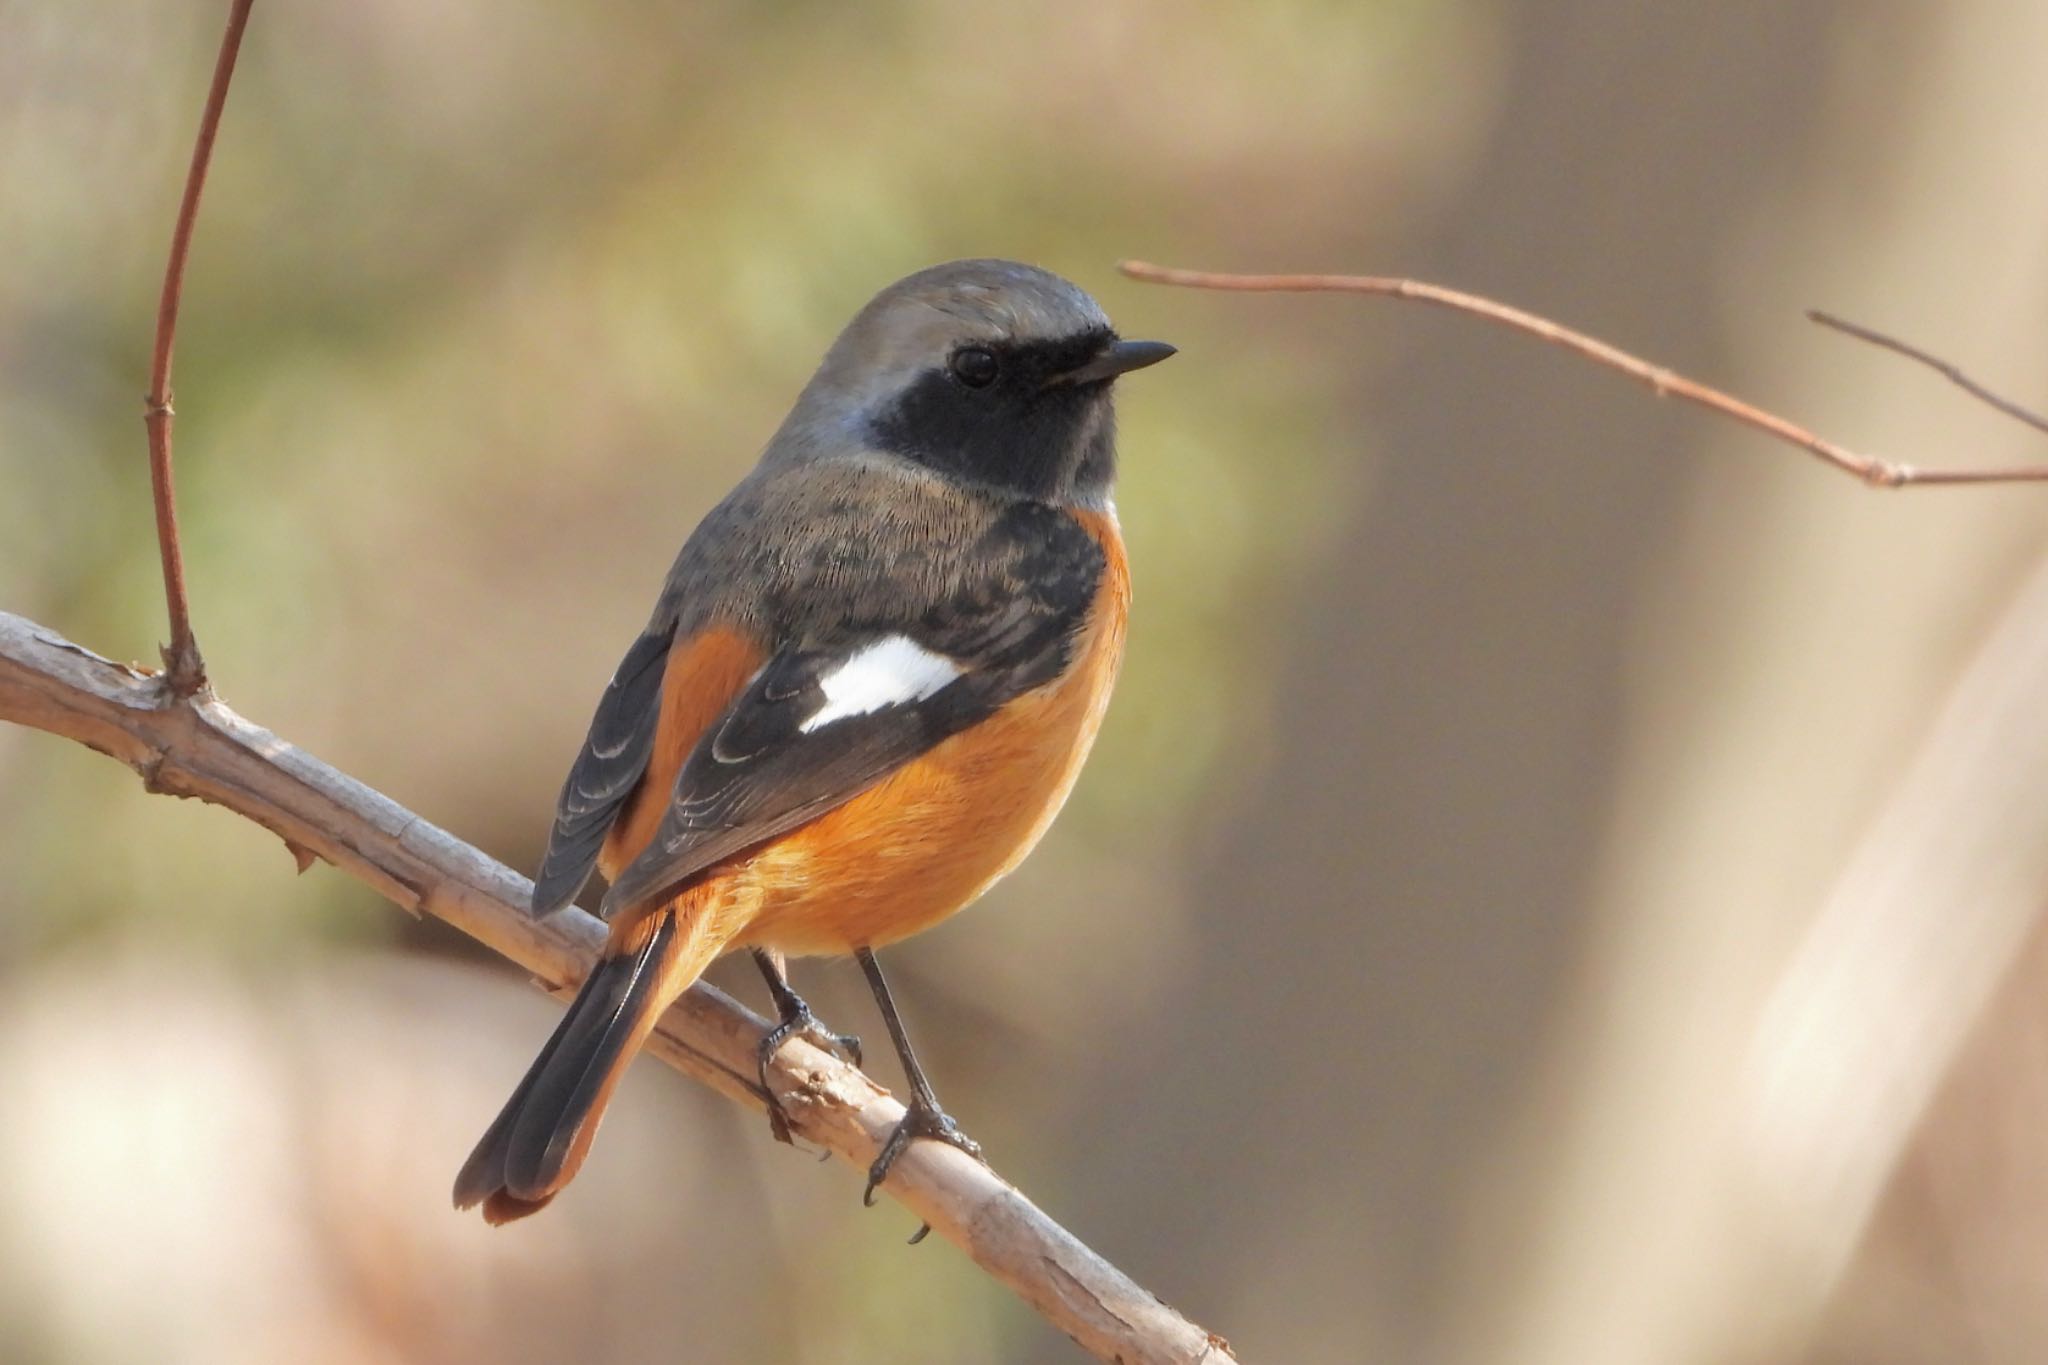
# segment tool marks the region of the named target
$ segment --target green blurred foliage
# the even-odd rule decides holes
[[[1353,260],[1432,195],[1482,96],[1485,44],[1463,7],[1413,4],[1117,5],[374,3],[257,7],[197,236],[176,368],[179,487],[197,630],[221,693],[247,714],[517,865],[530,865],[587,711],[689,527],[751,459],[837,328],[878,286],[934,260],[1011,255],[1061,270],[1098,294],[1128,334],[1171,338],[1185,358],[1126,387],[1121,505],[1138,581],[1129,668],[1096,759],[1044,854],[973,919],[1003,931],[905,951],[935,1015],[1040,1049],[1021,1062],[940,1044],[947,1095],[1027,1177],[1058,1185],[1025,1136],[1062,1094],[1044,1064],[1083,1064],[1091,1036],[1173,981],[1178,852],[1199,835],[1216,781],[1261,761],[1271,652],[1290,630],[1289,593],[1370,481],[1371,442],[1346,413],[1359,349],[1341,322],[1278,329],[1238,309],[1123,282],[1110,268],[1121,255],[1269,263]],[[0,19],[0,603],[111,655],[149,662],[163,626],[138,414],[158,272],[222,8],[125,0],[15,1]],[[272,837],[223,813],[145,795],[129,774],[45,738],[0,733],[0,966],[19,989],[121,943],[224,966],[260,1004],[269,980],[375,975],[365,939],[437,956],[463,953],[324,869],[299,879]],[[743,1238],[732,1255],[760,1263],[724,1307],[686,1293],[707,1359],[1036,1359],[1043,1328],[949,1252],[902,1258],[837,1177],[798,1199],[742,1189],[738,1213],[782,1199],[780,1248]],[[564,1265],[625,1210],[633,1185],[588,1175],[550,1238]],[[125,1356],[54,1310],[23,1310],[5,1340],[70,1356]],[[518,1015],[466,1083],[479,1098],[508,1084],[545,1025],[543,1006]],[[459,1151],[441,1134],[389,1193],[431,1220]],[[657,1266],[697,1244],[683,1196],[645,1251]],[[701,1104],[728,1164],[773,1159]],[[544,1358],[557,1336],[487,1331],[496,1356]],[[768,1283],[802,1293],[801,1324],[759,1311]],[[422,1088],[448,1084],[425,1060],[393,1057]],[[593,1167],[626,1167],[633,1143],[617,1136]],[[146,1240],[116,1214],[104,1235]],[[432,1352],[397,1328],[398,1355]],[[1007,1114],[1003,1086],[1035,1086]]]

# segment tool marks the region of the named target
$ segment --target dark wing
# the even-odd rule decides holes
[[[534,880],[532,912],[544,916],[571,904],[593,870],[607,834],[648,764],[660,709],[662,679],[675,628],[673,621],[642,634],[621,661],[599,704],[588,733],[563,787],[545,854]]]
[[[656,836],[613,883],[601,913],[607,916],[660,897],[712,864],[794,828],[859,794],[937,744],[988,717],[1007,702],[1061,675],[1092,604],[1106,563],[1101,547],[1069,517],[1053,514],[1010,523],[1011,545],[985,544],[981,568],[898,627],[846,628],[819,642],[779,652],[702,739],[684,765]]]

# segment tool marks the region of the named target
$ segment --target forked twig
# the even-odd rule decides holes
[[[1542,317],[1490,299],[1415,280],[1391,277],[1320,274],[1234,274],[1169,268],[1138,261],[1122,261],[1118,267],[1128,277],[1145,282],[1204,289],[1245,292],[1335,292],[1380,295],[1426,303],[1489,320],[1573,352],[1647,386],[1657,395],[1676,397],[1732,419],[1803,450],[1874,487],[1887,487],[2048,482],[2048,464],[1984,469],[1940,470],[1899,464],[1856,452],[1775,414]],[[1871,333],[1864,337],[1935,365],[1972,392],[2010,413],[2010,405],[1985,393],[1939,362]]]
[[[168,686],[174,697],[190,697],[207,685],[205,666],[192,629],[181,548],[172,471],[172,393],[170,382],[174,341],[192,235],[220,119],[253,0],[233,0],[200,123],[174,229],[158,309],[145,418],[153,499],[170,628],[170,642],[164,653]]]

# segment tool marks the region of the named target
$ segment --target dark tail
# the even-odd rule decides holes
[[[572,1179],[583,1161],[617,1081],[666,1006],[697,977],[711,954],[697,949],[702,937],[679,925],[678,911],[669,907],[652,916],[622,944],[616,935],[539,1055],[459,1172],[452,1193],[457,1209],[481,1205],[485,1221],[498,1225],[539,1211]]]

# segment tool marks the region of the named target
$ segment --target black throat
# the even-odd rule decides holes
[[[875,447],[958,478],[1047,501],[1106,494],[1114,475],[1114,437],[1108,382],[1074,385],[1052,382],[1098,355],[1115,337],[1105,329],[1056,340],[988,345],[1000,365],[996,380],[984,388],[971,388],[943,367],[924,372],[872,419],[870,437]]]

